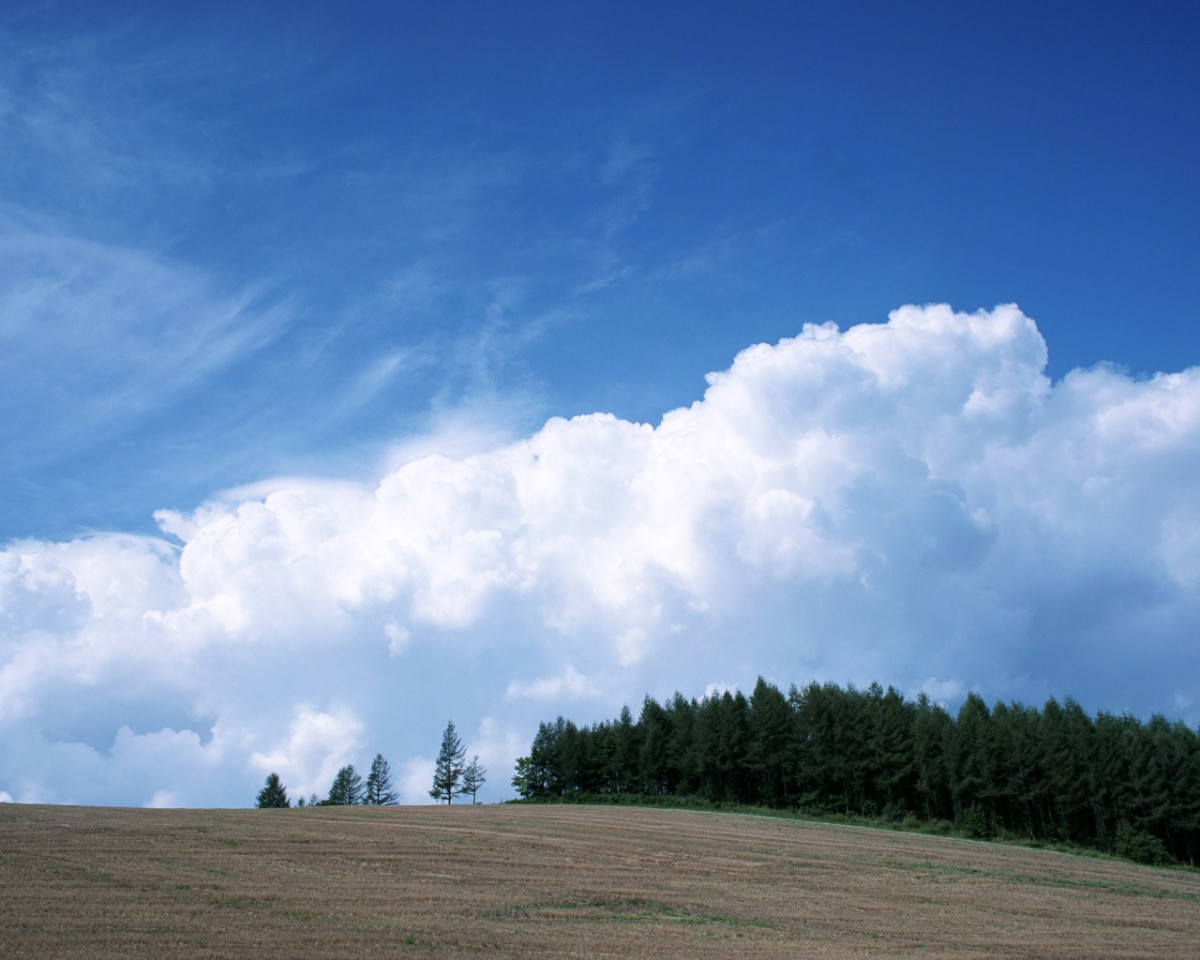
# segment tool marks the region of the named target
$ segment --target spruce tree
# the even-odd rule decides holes
[[[462,793],[462,779],[464,768],[465,748],[456,732],[452,719],[445,729],[436,763],[432,789],[429,796],[440,801],[444,799],[448,804],[452,802],[453,797]]]
[[[267,777],[263,788],[257,796],[257,808],[285,808],[290,807],[290,802],[287,796],[286,790],[277,773],[272,772]]]
[[[364,802],[369,805],[395,805],[399,799],[393,788],[388,762],[381,754],[377,754],[373,760],[369,774],[366,781],[366,792]]]
[[[364,802],[364,791],[362,779],[352,764],[348,764],[339,770],[331,786],[327,801],[327,805],[356,805]]]

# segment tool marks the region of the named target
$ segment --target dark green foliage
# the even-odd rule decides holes
[[[1159,864],[1168,862],[1170,858],[1165,845],[1161,839],[1145,831],[1139,831],[1123,821],[1117,829],[1113,851],[1120,856],[1145,864]]]
[[[286,790],[277,773],[272,772],[267,777],[264,786],[257,796],[257,808],[285,808],[290,807],[290,802],[287,796]]]
[[[666,795],[671,793],[672,779],[669,774],[668,755],[671,725],[666,712],[653,698],[646,697],[638,724],[642,731],[640,758],[640,766],[644,792],[654,795]]]
[[[376,754],[366,781],[364,803],[371,805],[395,805],[399,798],[394,790],[391,778],[389,764],[381,754]]]
[[[1089,715],[1071,699],[1048,701],[1041,710],[1016,703],[988,705],[976,693],[969,694],[954,717],[922,694],[914,701],[874,683],[864,691],[827,683],[792,689],[786,697],[760,677],[750,698],[733,691],[690,700],[679,694],[665,704],[646,697],[637,721],[626,707],[617,720],[582,728],[563,718],[539,726],[528,756],[519,759],[513,784],[522,798],[540,800],[606,799],[657,803],[691,799],[718,806],[747,805],[944,826],[971,837],[1003,836],[1090,846],[1150,863],[1162,857],[1194,864],[1200,856],[1200,734],[1156,715],[1147,725],[1130,716]]]
[[[364,802],[365,796],[362,778],[357,772],[352,764],[348,764],[339,770],[332,784],[325,805],[356,805]]]
[[[992,835],[992,831],[988,816],[983,807],[979,803],[974,803],[962,811],[957,825],[962,835],[970,839],[989,839]]]
[[[749,712],[749,736],[747,766],[752,776],[751,788],[757,795],[759,800],[769,806],[784,806],[788,803],[792,748],[791,737],[792,717],[786,698],[774,687],[759,678],[748,704]]]
[[[916,776],[913,812],[929,820],[948,820],[952,818],[952,803],[945,749],[945,745],[950,739],[953,720],[943,707],[931,704],[923,692],[918,698],[915,705],[912,736],[913,748],[913,763]]]
[[[545,723],[540,724],[532,744],[529,756],[517,759],[516,770],[512,783],[522,797],[529,799],[539,799],[563,794],[557,772],[561,765],[558,755],[568,749],[565,740],[566,721],[560,716],[553,727]]]
[[[444,800],[447,804],[451,803],[454,797],[462,794],[462,778],[464,770],[465,748],[457,734],[452,719],[444,730],[441,746],[436,762],[434,778],[430,796],[437,800]]]

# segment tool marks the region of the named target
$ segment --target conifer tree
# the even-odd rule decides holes
[[[750,735],[746,763],[755,781],[755,797],[758,802],[773,806],[781,805],[787,801],[790,757],[789,745],[792,725],[791,709],[786,699],[779,690],[759,677],[750,700]]]
[[[461,791],[462,795],[471,795],[473,805],[476,801],[477,790],[486,782],[486,768],[480,764],[478,754],[464,767]]]
[[[352,763],[339,769],[331,787],[327,801],[327,805],[356,805],[364,802],[364,791],[362,779],[355,769]]]
[[[371,768],[366,781],[364,802],[369,805],[393,805],[397,803],[398,797],[393,787],[388,763],[382,754],[377,754],[372,762]]]
[[[456,732],[452,719],[445,729],[436,763],[432,789],[429,796],[437,800],[445,800],[449,805],[455,796],[462,793],[462,778],[464,770],[465,748]]]
[[[1132,716],[1089,715],[1071,699],[1048,701],[1042,710],[1017,703],[988,706],[976,692],[968,694],[955,717],[923,693],[910,703],[893,688],[873,684],[865,690],[813,682],[784,696],[761,678],[750,698],[728,691],[691,702],[678,693],[665,707],[647,696],[636,724],[627,706],[618,720],[581,728],[563,717],[539,725],[528,756],[519,758],[512,783],[523,799],[587,798],[595,792],[618,796],[639,792],[774,806],[795,806],[815,812],[839,811],[889,819],[954,821],[958,832],[981,839],[997,832],[1085,844],[1145,862],[1173,859],[1194,865],[1200,858],[1200,732],[1156,714],[1147,724]],[[458,793],[474,794],[467,777]]]
[[[267,776],[263,789],[257,795],[257,808],[286,808],[291,806],[286,790],[277,773],[273,772]]]

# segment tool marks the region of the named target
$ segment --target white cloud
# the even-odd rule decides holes
[[[924,693],[935,703],[945,704],[962,699],[969,689],[960,680],[929,677],[920,686],[919,691]]]
[[[568,666],[560,675],[529,682],[513,680],[507,687],[507,698],[511,700],[526,699],[560,702],[584,699],[596,696],[600,692],[595,685],[572,666]]]
[[[0,288],[0,375],[0,398],[8,409],[23,409],[21,421],[3,425],[2,435],[12,453],[31,460],[46,450],[73,449],[128,429],[130,422],[152,418],[199,383],[266,346],[280,335],[287,321],[283,309],[262,306],[259,291],[247,290],[233,296],[220,295],[201,272],[144,250],[82,238],[49,225],[35,230],[0,213],[0,254],[13,281]]]
[[[396,779],[396,785],[399,802],[406,804],[420,804],[432,802],[429,794],[435,770],[435,761],[426,757],[413,757],[404,762]]]
[[[178,795],[169,791],[159,790],[144,804],[145,807],[154,809],[175,808],[183,806],[179,799]]]
[[[160,512],[159,523],[184,546],[125,536],[11,544],[0,557],[0,790],[25,798],[249,804],[268,770],[280,772],[293,795],[324,792],[341,763],[366,766],[376,750],[391,756],[404,799],[424,801],[441,727],[453,715],[491,769],[490,796],[505,796],[512,758],[525,749],[537,721],[560,711],[586,723],[653,695],[751,686],[759,673],[801,685],[812,678],[891,684],[953,701],[973,683],[989,697],[1072,695],[1091,708],[1149,710],[1196,702],[1200,652],[1178,638],[1195,635],[1200,508],[1193,481],[1200,463],[1200,368],[1138,381],[1109,368],[1076,371],[1054,386],[1043,375],[1047,349],[1033,322],[1011,305],[969,315],[934,306],[898,309],[884,325],[806,327],[799,337],[743,350],[728,370],[711,375],[704,398],[650,426],[602,414],[548,422],[531,437],[395,461],[374,484],[293,478],[227,493],[190,512]]]
[[[394,622],[388,622],[383,629],[388,641],[388,650],[394,656],[400,656],[409,646],[412,638],[410,632],[402,626]]]
[[[253,753],[249,763],[265,776],[271,772],[278,773],[297,799],[315,793],[324,795],[337,772],[362,746],[363,724],[348,710],[334,712],[318,711],[307,705],[302,705],[296,710],[285,739],[266,751]]]

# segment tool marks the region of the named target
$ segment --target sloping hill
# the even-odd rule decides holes
[[[1197,957],[1200,942],[1200,875],[986,844],[749,816],[625,808],[481,806],[212,811],[146,810],[0,805],[0,955],[6,958],[395,957],[637,957],[641,958],[750,957]]]

